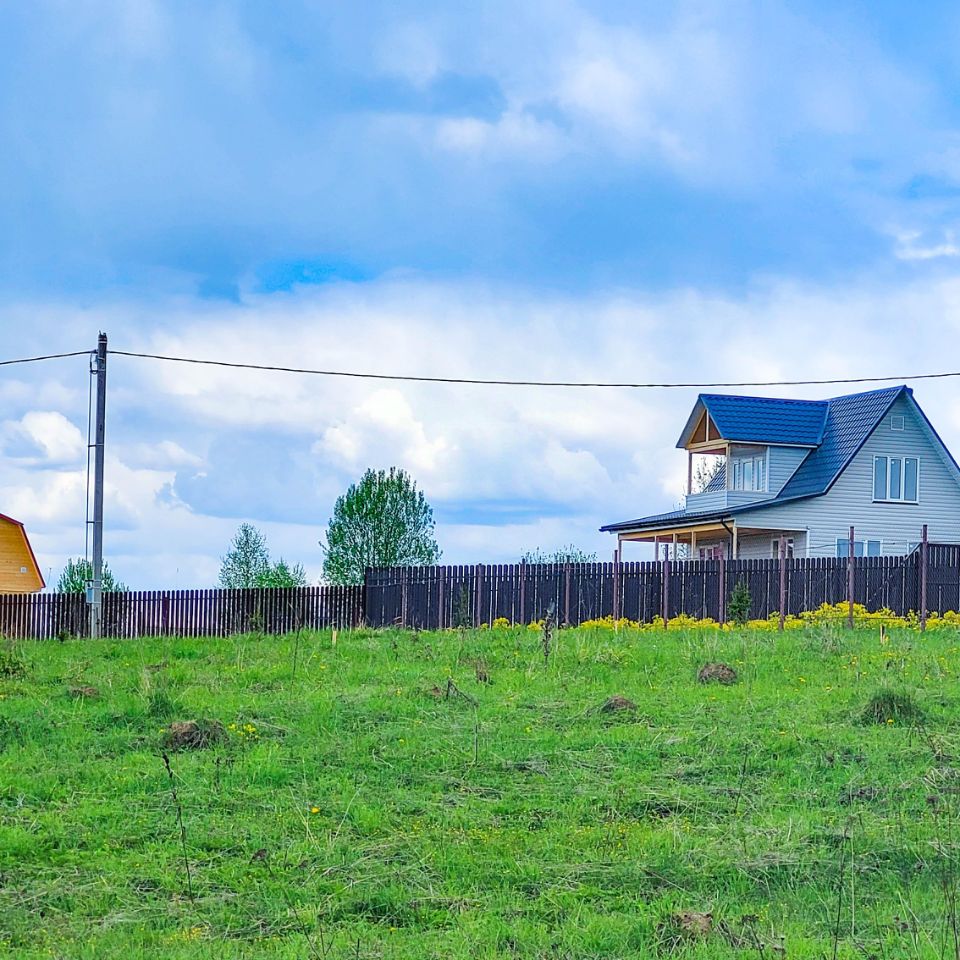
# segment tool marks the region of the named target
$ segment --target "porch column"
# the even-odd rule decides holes
[[[676,562],[678,558],[678,537],[675,532],[672,537],[673,552],[672,557],[673,561]]]
[[[659,537],[655,534],[653,541],[654,548],[655,554],[654,558],[656,562],[660,559],[659,554]]]
[[[691,555],[689,559],[697,559],[696,552],[697,535],[695,529],[691,533],[691,546],[690,551]]]
[[[732,559],[738,559],[738,530],[735,522],[733,523],[732,542]]]

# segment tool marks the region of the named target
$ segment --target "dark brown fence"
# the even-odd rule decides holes
[[[253,631],[276,634],[302,629],[401,626],[424,629],[491,624],[500,617],[514,624],[540,620],[553,603],[559,623],[574,625],[605,616],[649,622],[665,615],[669,620],[680,615],[725,621],[729,599],[738,582],[746,583],[751,597],[751,618],[766,618],[780,610],[781,588],[785,613],[793,614],[850,601],[851,570],[846,558],[795,558],[731,561],[715,560],[385,568],[368,569],[364,586],[275,589],[149,591],[104,594],[103,603],[103,634],[108,637],[175,636],[220,636]],[[886,609],[895,614],[960,611],[960,545],[929,544],[925,563],[922,548],[904,557],[855,558],[852,565],[853,600],[871,612]],[[36,595],[0,595],[0,635],[15,638],[88,635],[88,612],[83,594],[40,594]]]
[[[363,586],[314,587],[283,589],[142,591],[103,594],[103,636],[119,638],[150,636],[222,636],[253,631],[277,634],[303,629],[346,628],[360,625],[363,621]],[[0,635],[17,638],[54,638],[62,635],[85,636],[89,634],[89,616],[84,594],[39,594],[35,595],[0,595]]]
[[[607,616],[648,622],[665,615],[669,620],[682,614],[697,618],[727,619],[725,610],[735,586],[742,580],[750,590],[752,618],[766,618],[780,610],[781,561],[774,559],[728,561],[708,560],[570,564],[442,566],[411,568],[378,568],[367,571],[365,613],[367,625],[376,627],[394,624],[423,629],[489,624],[501,617],[512,623],[528,623],[542,618],[553,602],[559,622],[572,625]],[[922,610],[920,591],[922,552],[919,548],[907,556],[853,558],[853,600],[871,612],[886,609],[900,616]],[[849,566],[847,558],[794,558],[783,561],[784,611],[795,615],[828,604],[849,603]],[[926,611],[960,610],[960,545],[928,545]]]

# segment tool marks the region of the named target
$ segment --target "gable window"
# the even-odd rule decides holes
[[[786,538],[785,548],[785,554],[787,559],[792,559],[794,556],[794,538]],[[771,540],[771,557],[775,559],[779,559],[779,537]]]
[[[761,492],[766,490],[766,457],[764,453],[748,457],[738,457],[733,460],[732,479],[732,490],[751,491]]]
[[[873,479],[873,501],[918,503],[919,473],[919,460],[915,457],[894,457],[878,456],[874,458]]]
[[[880,540],[854,540],[854,557],[875,557],[881,555],[882,543]],[[849,556],[849,538],[837,538],[836,543],[836,557],[845,558]]]
[[[905,430],[905,417],[902,415],[892,415],[890,421],[890,426],[892,431],[901,432]]]

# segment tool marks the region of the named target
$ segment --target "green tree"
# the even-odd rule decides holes
[[[553,551],[544,551],[539,548],[525,552],[521,557],[521,562],[530,564],[594,563],[597,559],[597,554],[593,552],[588,552],[580,549],[573,544],[569,544]]]
[[[749,619],[752,603],[752,599],[748,584],[741,578],[737,583],[729,598],[727,609],[728,615],[733,622],[742,627]]]
[[[85,593],[87,582],[93,579],[93,568],[91,562],[83,558],[77,558],[68,560],[57,582],[56,591],[62,593]],[[107,592],[127,592],[128,586],[116,579],[105,560],[102,569],[102,591]]]
[[[257,576],[255,586],[263,588],[290,588],[307,586],[307,577],[301,564],[288,565],[282,558],[275,564],[271,565]]]
[[[387,471],[370,469],[337,500],[326,532],[326,541],[320,543],[324,553],[324,578],[331,584],[362,584],[366,567],[385,566],[428,565],[437,563],[441,554],[434,536],[435,526],[431,507],[408,474],[396,467]]]
[[[270,568],[269,553],[265,537],[256,527],[249,523],[241,523],[226,555],[222,559],[219,577],[219,581],[222,587],[230,589],[250,588],[258,586],[258,578],[267,574]]]

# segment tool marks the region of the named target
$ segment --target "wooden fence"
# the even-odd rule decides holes
[[[528,623],[542,618],[553,602],[559,622],[572,625],[607,616],[647,622],[666,615],[667,620],[681,615],[725,621],[729,597],[737,584],[744,581],[751,595],[751,618],[766,618],[780,610],[781,561],[776,559],[706,560],[609,563],[531,564],[378,568],[367,571],[364,614],[368,625],[378,627],[394,624],[424,629],[491,624],[500,617],[512,623]],[[929,544],[926,562],[926,605],[920,593],[923,551],[919,548],[907,556],[854,558],[852,565],[853,600],[871,612],[886,608],[899,616],[910,612],[960,610],[960,546]],[[846,558],[792,558],[783,561],[784,611],[795,615],[826,604],[849,603],[850,564]]]
[[[794,615],[827,604],[849,603],[851,598],[872,612],[886,608],[895,614],[960,611],[960,546],[931,544],[904,557],[846,558],[660,561],[649,562],[491,565],[378,568],[368,570],[364,585],[281,589],[148,591],[104,594],[103,603],[103,634],[108,637],[175,636],[220,636],[253,631],[276,634],[302,629],[401,626],[420,629],[478,626],[503,618],[512,623],[527,623],[541,619],[553,603],[559,623],[574,625],[607,615],[645,622],[682,615],[726,621],[730,595],[739,582],[746,583],[751,596],[751,618],[765,618],[780,610],[782,589],[784,611]],[[41,594],[33,595],[0,595],[0,635],[15,638],[88,635],[88,612],[83,594]]]
[[[363,624],[364,586],[326,587],[314,586],[288,589],[202,590],[147,591],[103,594],[103,636],[121,638],[148,636],[222,636],[253,631],[278,634],[300,629],[347,628]],[[38,594],[34,595],[0,595],[0,635],[17,638],[55,638],[59,636],[88,636],[89,616],[84,594]]]

